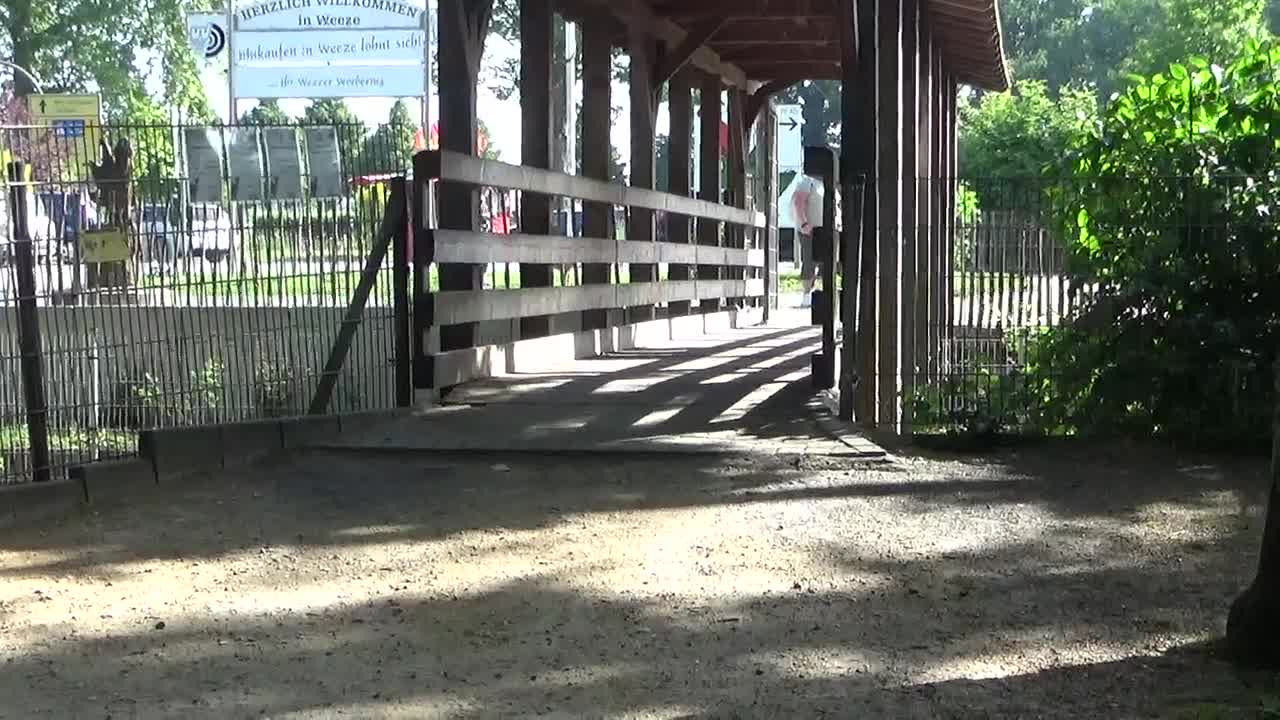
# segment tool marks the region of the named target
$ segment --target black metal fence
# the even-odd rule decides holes
[[[407,173],[413,135],[389,126],[369,133],[347,126],[219,126],[160,125],[88,127],[69,137],[64,127],[0,127],[0,143],[13,161],[0,221],[0,484],[61,475],[72,465],[135,454],[138,431],[306,414],[383,224],[394,176]],[[389,252],[375,267],[368,297],[326,410],[346,412],[394,407],[397,401],[395,268]],[[32,441],[33,426],[49,449],[47,462]]]
[[[1274,212],[1280,190],[1266,178],[1189,177],[963,179],[921,188],[918,198],[942,198],[947,215],[933,214],[936,230],[922,235],[943,238],[941,254],[917,247],[904,255],[902,273],[916,273],[917,287],[915,321],[926,323],[903,373],[914,373],[904,398],[915,433],[986,431],[1017,434],[1069,434],[1128,429],[1144,433],[1207,437],[1214,432],[1230,435],[1268,427],[1270,376],[1276,298],[1269,289],[1280,262],[1280,222]],[[902,229],[907,243],[921,236],[919,226]]]

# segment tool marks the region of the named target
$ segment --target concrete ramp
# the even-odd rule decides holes
[[[871,442],[843,431],[818,400],[809,380],[809,357],[821,345],[818,329],[799,325],[799,313],[783,315],[784,324],[722,330],[695,338],[651,342],[644,347],[568,362],[536,372],[491,378],[459,386],[444,396],[442,405],[344,438],[334,445],[346,448],[431,451],[805,454],[877,458],[885,453]]]

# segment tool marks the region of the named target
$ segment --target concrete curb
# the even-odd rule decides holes
[[[815,419],[820,428],[834,439],[852,449],[857,457],[870,460],[894,461],[894,457],[884,448],[869,439],[864,435],[856,431],[852,425],[840,419],[837,414],[838,400],[832,390],[826,390],[809,403],[810,410],[814,413]]]
[[[42,517],[90,503],[118,499],[216,471],[245,467],[275,455],[316,443],[337,440],[344,427],[351,429],[394,418],[410,411],[406,409],[319,416],[304,416],[199,427],[146,431],[139,434],[139,457],[91,463],[68,467],[68,478],[44,483],[27,483],[0,487],[0,528],[20,518]]]
[[[40,483],[25,483],[0,487],[0,528],[9,526],[20,520],[38,520],[66,513],[82,506],[88,501],[84,482],[80,479],[70,478]]]

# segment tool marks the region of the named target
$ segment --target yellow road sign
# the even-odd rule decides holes
[[[78,120],[91,121],[95,124],[99,122],[101,107],[100,97],[95,94],[37,94],[27,96],[28,109],[37,125],[59,120]]]
[[[79,94],[38,94],[27,96],[27,105],[34,124],[51,126],[58,136],[66,138],[80,138],[86,136],[86,127],[100,124],[101,104],[99,95]]]
[[[122,230],[113,228],[86,231],[81,234],[82,257],[85,263],[95,263],[120,262],[129,259],[131,254],[129,244],[126,235]]]

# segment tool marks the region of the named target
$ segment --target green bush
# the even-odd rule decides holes
[[[1031,362],[1054,369],[1044,373],[1052,420],[1080,431],[1153,435],[1197,443],[1266,442],[1272,395],[1269,371],[1280,342],[1280,235],[1274,213],[1280,209],[1280,46],[1254,44],[1243,57],[1226,69],[1196,59],[1139,82],[1112,103],[1098,132],[1088,134],[1076,145],[1069,168],[1075,178],[1056,189],[1055,206],[1069,210],[1060,220],[1070,239],[1071,266],[1080,279],[1095,288],[1073,319],[1034,345]]]

